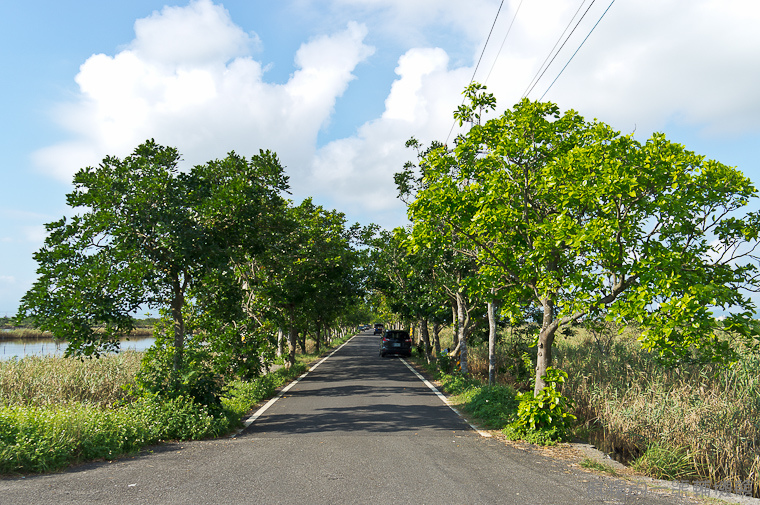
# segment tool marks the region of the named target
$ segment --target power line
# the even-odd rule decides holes
[[[601,21],[613,4],[614,4],[615,0],[612,0],[608,7],[603,13],[579,46],[565,65],[559,73],[555,78],[539,100],[541,101],[564,71],[575,56],[584,44],[596,27]]]
[[[521,0],[515,13],[510,24],[506,34],[498,51],[495,58],[490,70],[486,77],[482,84],[486,84],[498,60],[498,56],[499,56],[511,31],[517,16],[524,0]]]
[[[549,63],[545,66],[540,67],[538,72],[529,85],[529,89],[524,92],[523,97],[527,97],[532,91],[556,58],[569,40],[595,2],[597,0],[592,0],[588,7],[581,17],[578,20],[570,33],[565,38],[560,47],[555,53],[554,49],[567,31],[567,29],[575,18],[585,2],[585,0],[583,0],[575,14],[568,24],[563,33],[557,41],[547,57],[548,59],[554,51],[554,55]],[[542,67],[544,71],[540,71]]]
[[[495,18],[488,35],[475,68],[469,84],[472,84],[479,66],[489,42],[501,10],[503,6],[504,0],[502,0],[496,14]],[[450,131],[447,137],[446,144],[448,144],[449,139],[451,135],[456,124],[456,119],[452,124]],[[462,106],[465,99],[463,97]]]
[[[528,93],[534,83],[539,77],[539,75],[545,67],[548,68],[547,63],[554,53],[560,43],[576,18],[586,1],[587,0],[582,0],[579,5],[577,10],[568,22],[564,30],[561,34],[533,77],[522,96],[524,98]]]

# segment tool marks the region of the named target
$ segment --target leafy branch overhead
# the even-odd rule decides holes
[[[479,278],[488,280],[483,289],[500,289],[502,313],[517,319],[527,301],[542,308],[544,316],[538,342],[537,392],[543,385],[541,379],[551,361],[551,348],[557,328],[577,320],[602,317],[642,325],[642,345],[667,360],[731,360],[734,356],[728,337],[739,337],[753,344],[755,332],[751,319],[756,310],[748,295],[759,287],[756,251],[760,216],[745,209],[757,193],[751,182],[736,169],[696,154],[656,133],[643,143],[598,121],[588,121],[572,110],[562,113],[555,104],[523,100],[499,116],[485,121],[485,112],[495,108],[495,101],[482,85],[473,84],[464,91],[469,103],[456,110],[455,118],[471,125],[451,149],[438,143],[426,149],[413,139],[409,144],[419,152],[418,164],[408,164],[397,179],[401,193],[411,196],[408,213],[413,222],[412,248],[440,245],[442,236],[449,237],[455,250],[477,260]],[[727,316],[720,322],[715,315]]]

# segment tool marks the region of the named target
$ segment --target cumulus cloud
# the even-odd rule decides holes
[[[403,222],[405,209],[398,198],[392,175],[401,171],[405,162],[416,158],[416,152],[404,148],[407,139],[414,137],[426,143],[435,140],[445,140],[453,124],[451,104],[461,100],[461,82],[467,83],[469,68],[450,69],[448,55],[441,49],[411,49],[401,57],[395,71],[398,75],[385,102],[385,110],[381,117],[362,125],[355,136],[330,142],[316,153],[312,167],[312,186],[319,192],[328,192],[341,202],[339,208],[362,209],[366,219],[388,226],[393,226]]]
[[[186,7],[167,7],[135,23],[136,39],[124,49],[113,56],[102,54],[93,55],[81,67],[76,79],[80,92],[78,100],[60,106],[55,112],[55,119],[72,135],[72,139],[40,150],[33,155],[39,166],[66,181],[81,167],[97,164],[105,155],[125,156],[148,137],[160,143],[178,147],[188,164],[201,163],[224,154],[231,149],[250,155],[260,148],[272,149],[280,154],[291,168],[291,175],[306,166],[313,152],[319,130],[329,119],[337,98],[345,92],[356,66],[372,54],[373,49],[362,42],[367,32],[363,25],[351,22],[341,31],[315,38],[302,44],[295,57],[297,69],[286,84],[270,84],[265,81],[262,64],[250,57],[250,47],[256,37],[247,34],[232,22],[227,11],[207,0],[196,0]]]
[[[416,154],[403,146],[412,135],[424,142],[447,139],[453,123],[452,112],[461,101],[461,91],[470,79],[500,1],[480,0],[464,3],[457,0],[344,0],[296,2],[302,15],[314,17],[314,26],[331,26],[303,44],[293,57],[297,69],[284,84],[267,83],[265,67],[251,55],[260,42],[258,36],[237,26],[224,8],[207,0],[197,0],[184,7],[167,7],[135,23],[135,39],[115,55],[95,54],[83,64],[76,79],[80,92],[78,100],[57,108],[56,118],[72,139],[41,150],[34,155],[41,166],[67,181],[79,167],[95,164],[106,154],[125,155],[147,138],[178,147],[189,164],[203,162],[233,149],[246,155],[262,147],[277,151],[287,166],[297,196],[312,195],[349,215],[392,226],[403,221],[404,207],[397,199],[392,175]],[[564,109],[573,108],[588,118],[596,117],[625,132],[636,130],[644,137],[675,122],[701,128],[707,136],[757,131],[760,126],[760,96],[755,91],[760,67],[750,64],[760,49],[760,7],[740,0],[641,0],[637,4],[616,2],[546,97]],[[515,19],[508,39],[504,38],[519,3],[506,2],[475,78],[496,94],[501,110],[518,102],[577,7],[563,0],[526,1]],[[317,146],[317,134],[330,120],[337,102],[355,77],[356,67],[375,51],[364,41],[369,37],[401,51],[395,65],[396,79],[386,91],[383,113],[356,128],[356,134]],[[602,13],[606,4],[593,7],[559,57],[528,97],[539,98]]]
[[[574,108],[587,117],[597,117],[625,131],[636,129],[646,134],[663,129],[673,122],[703,129],[705,135],[717,136],[756,131],[760,128],[760,99],[754,91],[760,81],[760,67],[751,63],[760,49],[760,33],[756,28],[760,22],[760,5],[738,0],[642,0],[635,3],[616,2],[544,99],[558,102],[562,108]],[[555,34],[551,39],[531,37],[530,27],[547,27],[537,22],[535,8],[526,3],[525,16],[521,12],[517,20],[520,41],[531,42],[532,47],[521,43],[510,55],[530,58],[531,52],[542,55],[547,54],[561,28],[572,13],[557,0],[549,0],[542,10],[563,14],[548,25]],[[530,97],[536,99],[540,97],[601,15],[606,5],[601,5],[596,12],[590,12],[563,52]],[[526,79],[520,71],[505,61],[497,66],[499,83],[511,78]],[[542,60],[536,57],[531,64],[531,78]]]

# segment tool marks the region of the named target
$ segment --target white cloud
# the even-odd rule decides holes
[[[760,80],[760,67],[753,64],[760,49],[760,4],[739,0],[642,0],[634,3],[616,2],[546,97],[564,108],[574,108],[587,117],[597,117],[625,131],[639,130],[647,134],[665,128],[671,120],[704,128],[706,134],[723,135],[760,130],[760,98],[755,91]],[[539,98],[602,13],[603,4],[582,26],[530,98]]]
[[[363,25],[351,22],[340,32],[315,38],[303,44],[295,56],[297,69],[286,84],[269,84],[264,81],[262,65],[247,54],[252,39],[232,22],[227,11],[207,0],[199,0],[186,7],[169,7],[135,23],[136,39],[113,57],[104,54],[92,55],[81,67],[76,79],[80,92],[79,100],[59,106],[54,117],[73,136],[71,140],[39,150],[33,156],[40,167],[67,182],[78,168],[97,164],[106,155],[125,156],[146,139],[153,138],[159,143],[177,147],[188,164],[202,163],[232,150],[248,155],[262,148],[275,150],[290,168],[291,176],[307,165],[315,147],[317,134],[329,119],[337,98],[345,92],[355,66],[371,55],[374,49],[362,43],[367,31]]]
[[[130,46],[139,59],[146,62],[159,63],[172,67],[181,66],[197,67],[208,65],[215,66],[225,62],[232,58],[249,54],[250,47],[259,43],[258,38],[255,34],[249,35],[233,22],[224,7],[215,5],[209,0],[195,0],[186,7],[164,7],[161,12],[155,12],[149,17],[137,20],[134,26],[136,38]]]
[[[37,163],[66,181],[80,167],[98,163],[105,154],[125,155],[148,137],[179,148],[188,163],[200,163],[233,149],[246,155],[261,147],[277,151],[288,168],[295,194],[314,196],[356,216],[390,225],[398,224],[405,209],[397,199],[392,175],[416,154],[403,146],[411,135],[423,141],[446,140],[453,123],[452,112],[461,102],[461,91],[469,81],[500,1],[480,0],[464,3],[458,0],[334,0],[329,3],[304,0],[295,3],[320,26],[339,20],[343,28],[305,42],[294,57],[297,69],[284,84],[267,84],[263,66],[250,55],[259,40],[233,23],[225,9],[206,0],[199,0],[186,7],[169,7],[135,23],[136,39],[115,55],[94,55],[83,64],[76,79],[82,96],[57,110],[56,117],[73,139],[36,152]],[[759,66],[751,64],[760,50],[760,6],[741,0],[642,0],[636,3],[616,2],[546,97],[589,118],[596,117],[627,133],[635,129],[644,137],[675,122],[695,125],[712,135],[758,131],[760,124]],[[524,3],[502,50],[498,52],[518,2],[506,2],[476,77],[497,95],[500,111],[518,101],[577,7],[563,0]],[[333,139],[317,150],[317,134],[330,120],[337,100],[346,90],[359,63],[368,59],[374,49],[365,44],[369,26],[374,39],[403,49],[395,67],[397,78],[386,92],[384,113],[360,126],[352,137]],[[596,4],[530,97],[538,99],[607,6]]]
[[[317,152],[312,167],[312,187],[318,192],[331,193],[340,204],[335,205],[341,209],[362,209],[370,220],[390,227],[402,223],[405,210],[398,198],[393,175],[401,171],[405,162],[415,159],[417,153],[404,147],[406,140],[413,136],[426,143],[432,140],[444,140],[453,125],[451,104],[461,100],[461,86],[468,81],[470,68],[450,69],[448,56],[442,49],[412,49],[402,56],[396,69],[398,77],[391,87],[382,116],[361,126],[356,136],[330,142]]]

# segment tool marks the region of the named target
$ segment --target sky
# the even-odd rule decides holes
[[[698,153],[738,168],[759,184],[760,170],[755,155],[760,142],[760,3],[752,0],[588,0],[213,0],[155,1],[151,0],[77,1],[26,0],[3,2],[0,20],[0,135],[2,191],[0,195],[0,316],[14,316],[20,299],[37,277],[33,254],[44,244],[45,224],[71,214],[65,199],[77,169],[98,164],[106,155],[126,156],[147,139],[180,149],[184,170],[234,151],[248,157],[265,148],[276,151],[289,176],[295,204],[311,195],[316,203],[345,213],[349,222],[376,223],[388,228],[407,224],[404,204],[397,199],[393,175],[416,156],[403,144],[412,136],[426,143],[456,135],[452,113],[462,101],[461,92],[473,77],[497,97],[499,113],[525,97],[551,101],[644,141],[656,131]]]

